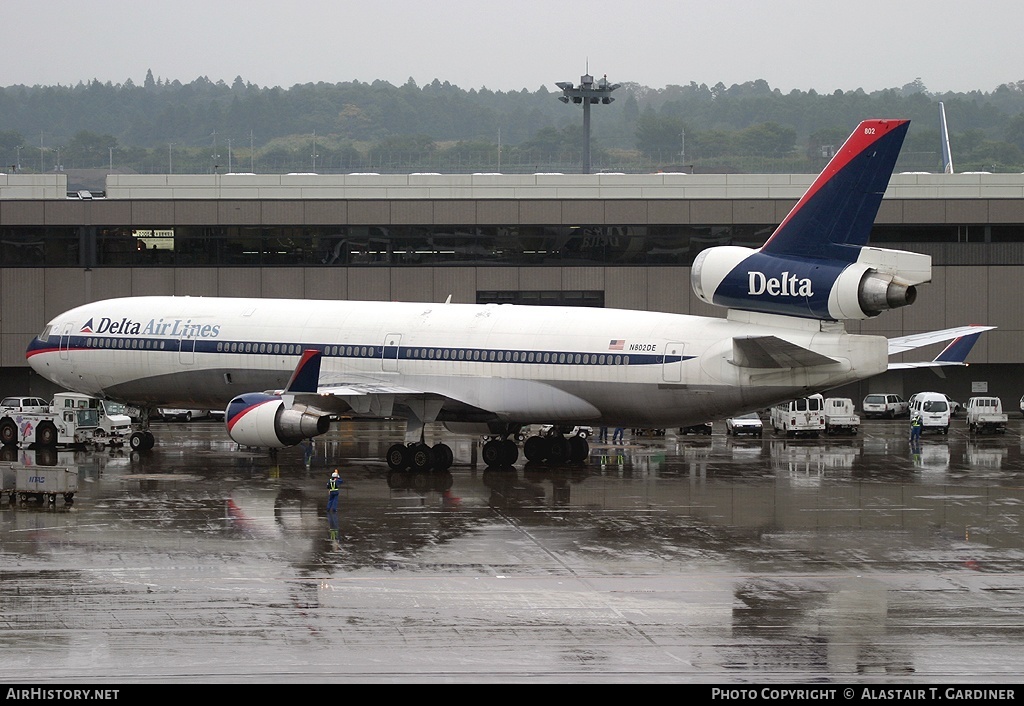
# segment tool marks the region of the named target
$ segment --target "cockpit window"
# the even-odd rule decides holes
[[[44,342],[48,341],[49,335],[51,330],[51,326],[47,325],[43,330],[38,336],[39,340]]]

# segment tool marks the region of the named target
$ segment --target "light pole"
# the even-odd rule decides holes
[[[581,77],[579,87],[574,87],[571,82],[557,82],[556,85],[563,91],[563,95],[559,96],[559,100],[565,103],[583,104],[584,118],[583,173],[588,175],[591,171],[590,134],[590,104],[608,104],[614,101],[611,92],[619,88],[621,84],[609,84],[606,75],[595,84],[592,75],[586,74]]]

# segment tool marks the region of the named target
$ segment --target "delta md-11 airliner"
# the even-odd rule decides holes
[[[159,407],[225,408],[228,434],[241,445],[278,448],[323,434],[336,416],[407,419],[406,442],[389,448],[386,461],[394,469],[444,469],[452,463],[452,451],[443,443],[427,445],[423,425],[442,421],[451,431],[492,435],[482,454],[489,465],[509,465],[520,457],[515,435],[531,424],[661,427],[684,426],[759,408],[865,379],[888,370],[890,353],[975,333],[990,327],[964,327],[899,339],[847,333],[843,320],[870,318],[914,302],[918,286],[931,280],[931,259],[922,254],[869,247],[868,237],[910,121],[873,119],[860,124],[761,249],[716,246],[700,252],[691,269],[692,288],[701,300],[728,309],[723,318],[628,310],[495,305],[165,296],[132,297],[87,303],[54,317],[26,351],[33,370],[63,388],[124,402],[146,411]],[[590,450],[584,437],[555,435],[528,437],[522,451],[530,461],[586,460]],[[131,438],[135,449],[153,446],[153,435],[146,428]]]

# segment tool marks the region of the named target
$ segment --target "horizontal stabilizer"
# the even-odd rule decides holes
[[[834,364],[839,361],[816,352],[796,345],[774,336],[733,337],[733,363],[741,367],[762,368],[792,368]]]
[[[890,356],[899,353],[936,343],[980,333],[997,328],[992,326],[967,325],[959,327],[893,338],[888,340],[888,352]]]
[[[924,342],[910,347],[917,347],[954,338],[932,361],[926,361],[895,363],[890,363],[887,369],[892,370],[918,368],[939,368],[945,366],[956,366],[967,365],[966,358],[983,332],[995,328],[991,326],[968,326],[921,334],[917,334],[896,339],[890,339],[889,347],[892,354],[895,341],[899,345],[907,345],[908,338],[914,341],[924,340]],[[945,376],[940,373],[940,378]]]

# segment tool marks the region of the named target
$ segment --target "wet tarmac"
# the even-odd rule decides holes
[[[343,422],[311,450],[297,446],[276,455],[235,447],[218,422],[156,424],[157,448],[145,453],[4,451],[5,463],[71,466],[80,474],[74,502],[0,502],[0,681],[27,683],[307,683],[334,680],[387,683],[688,683],[715,684],[832,683],[1014,683],[1020,681],[1024,635],[1024,447],[1019,414],[1005,435],[970,437],[961,419],[948,436],[926,435],[917,449],[909,446],[906,421],[865,421],[858,437],[806,439],[726,437],[720,422],[712,436],[627,437],[624,445],[594,445],[586,466],[483,468],[479,441],[429,428],[428,441],[444,439],[454,450],[455,464],[448,473],[389,475],[383,452],[403,436],[400,424]],[[344,478],[339,514],[327,515],[326,476],[336,466]]]

